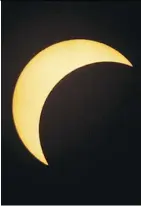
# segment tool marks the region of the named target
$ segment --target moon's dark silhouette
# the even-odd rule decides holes
[[[98,63],[96,64],[88,65],[71,73],[58,83],[49,96],[43,108],[40,123],[40,130],[41,142],[43,150],[51,169],[52,169],[61,177],[68,179],[64,181],[76,182],[87,181],[88,177],[95,179],[101,179],[105,177],[105,175],[113,173],[115,171],[119,173],[120,170],[124,171],[124,166],[128,165],[131,147],[130,142],[132,137],[130,133],[130,127],[132,119],[130,110],[133,91],[132,68],[125,65],[114,63]]]

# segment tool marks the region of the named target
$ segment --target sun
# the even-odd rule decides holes
[[[41,112],[47,97],[57,83],[68,74],[77,69],[83,66],[99,62],[115,62],[125,64],[131,66],[132,65],[124,56],[114,49],[102,43],[94,41],[82,39],[75,39],[57,43],[45,49],[36,55],[27,65],[23,70],[16,84],[13,96],[13,100],[12,109],[15,126],[21,140],[27,149],[39,160],[44,164],[49,165],[43,153],[40,142],[39,133],[39,124]]]

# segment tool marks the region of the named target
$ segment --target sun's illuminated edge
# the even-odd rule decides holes
[[[48,165],[48,163],[44,156],[41,146],[40,142],[39,133],[39,122],[42,109],[45,101],[47,97],[56,84],[63,78],[68,74],[78,68],[92,63],[101,62],[114,62],[121,63],[125,64],[129,66],[133,66],[124,56],[114,49],[102,43],[97,42],[89,40],[81,39],[76,39],[74,40],[70,40],[57,43],[47,48],[40,52],[26,65],[17,81],[13,96],[12,109],[15,126],[20,138],[27,149],[39,160],[44,164]]]

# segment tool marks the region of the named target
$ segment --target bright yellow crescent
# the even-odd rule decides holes
[[[51,91],[58,82],[69,73],[78,68],[92,63],[101,62],[113,62],[122,63],[127,65],[132,66],[132,65],[124,56],[114,49],[102,43],[94,41],[82,39],[75,39],[57,43],[45,49],[36,55],[26,66],[22,72],[16,84],[13,97],[13,106],[12,106],[14,122],[18,133],[20,138],[27,149],[39,160],[44,164],[49,165],[43,153],[40,142],[39,133],[39,124],[41,112],[46,99]]]

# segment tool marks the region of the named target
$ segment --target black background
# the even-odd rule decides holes
[[[141,59],[141,29],[140,25],[141,13],[141,3],[136,1],[132,2],[79,2],[65,2],[2,2],[2,204],[141,204],[140,177],[140,149],[141,125],[140,108],[141,102],[140,98],[141,94]],[[40,126],[40,133],[42,145],[45,155],[50,158],[51,168],[46,167],[32,156],[25,148],[19,139],[13,124],[11,106],[13,92],[16,81],[21,72],[24,67],[33,56],[43,49],[57,42],[76,38],[81,38],[94,40],[105,43],[119,51],[131,61],[133,65],[133,69],[126,66],[112,63],[103,63],[87,66],[69,75],[56,86],[44,106],[41,117]],[[95,145],[96,155],[92,154],[85,157],[85,165],[81,157],[90,150],[85,145]],[[67,139],[67,144],[73,136],[72,143],[67,145],[69,153],[63,152],[61,145],[65,141],[65,136]],[[58,136],[60,138],[57,148],[53,145],[53,139],[57,140]],[[59,147],[60,151],[54,159],[54,155]],[[86,143],[87,137],[90,137],[90,141]],[[100,148],[97,141],[100,139]],[[101,103],[106,101],[106,105]],[[107,140],[112,139],[112,143]],[[73,146],[76,145],[75,151]],[[66,167],[63,171],[62,167]]]

